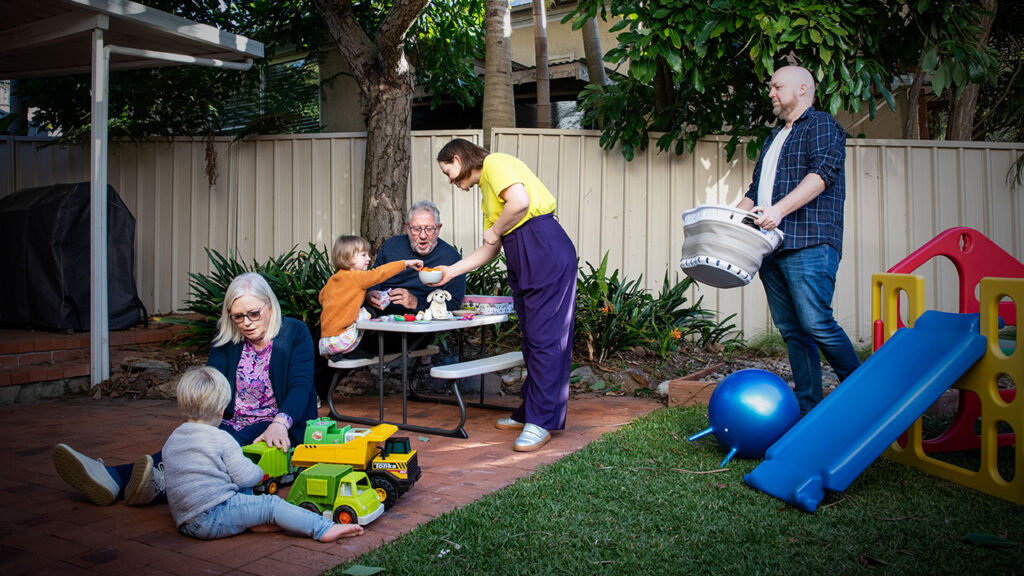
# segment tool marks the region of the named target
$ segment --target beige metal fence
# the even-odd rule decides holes
[[[216,185],[208,185],[204,141],[197,139],[111,144],[109,179],[137,218],[136,273],[140,295],[151,312],[167,312],[179,307],[187,296],[187,272],[208,272],[206,247],[262,261],[299,243],[329,244],[338,233],[358,233],[365,137],[360,133],[260,137],[241,141],[217,139]],[[745,191],[754,168],[741,149],[727,161],[724,138],[702,139],[692,154],[677,155],[657,151],[654,145],[627,164],[619,152],[599,148],[599,132],[511,129],[496,132],[492,149],[515,154],[526,161],[557,196],[559,219],[575,242],[581,262],[597,264],[607,252],[610,266],[633,279],[642,274],[649,289],[659,290],[667,272],[670,280],[679,275],[682,211],[706,203],[736,204]],[[970,226],[981,231],[1018,259],[1024,257],[1024,191],[1011,188],[1007,175],[1014,160],[1024,152],[1024,144],[875,140],[848,141],[845,251],[835,301],[836,316],[856,340],[870,338],[870,274],[885,270],[939,232],[953,226]],[[480,141],[480,131],[416,132],[413,139],[409,200],[432,199],[442,208],[443,237],[468,252],[481,240],[479,194],[450,187],[434,162],[437,150],[454,135]],[[88,157],[86,148],[47,146],[41,139],[0,139],[0,198],[17,189],[88,179]],[[761,285],[756,279],[748,288],[727,290],[700,288],[694,292],[706,308],[737,315],[734,322],[750,337],[770,325]],[[954,311],[956,278],[953,266],[944,260],[923,269],[929,288],[929,307]]]

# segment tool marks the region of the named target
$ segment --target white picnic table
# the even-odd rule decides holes
[[[334,390],[340,377],[336,375],[328,393],[328,406],[333,419],[369,425],[391,423],[404,430],[464,438],[468,437],[463,427],[466,420],[466,404],[462,397],[456,379],[466,376],[477,375],[523,364],[521,352],[512,352],[451,365],[433,367],[431,375],[440,378],[452,379],[455,402],[447,401],[458,406],[460,411],[460,422],[453,428],[447,429],[409,424],[407,402],[410,398],[415,399],[446,401],[438,398],[419,395],[410,389],[408,381],[408,365],[410,359],[436,352],[436,347],[425,350],[408,350],[408,337],[412,335],[477,328],[481,328],[481,348],[486,351],[485,327],[505,322],[509,317],[505,314],[495,314],[424,321],[400,321],[387,317],[356,321],[359,331],[376,332],[378,339],[378,350],[384,350],[384,335],[389,332],[401,334],[401,354],[379,354],[375,358],[329,361],[330,368],[340,369],[353,368],[378,364],[379,402],[379,415],[377,420],[339,413],[334,404]],[[402,361],[402,418],[400,422],[387,422],[384,418],[384,364],[400,357]],[[488,408],[508,408],[486,405],[483,401],[483,388],[481,384],[481,403],[470,405]]]

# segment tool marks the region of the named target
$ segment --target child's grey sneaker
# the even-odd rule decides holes
[[[162,465],[154,468],[152,457],[148,455],[143,455],[137,459],[134,464],[131,477],[125,489],[125,504],[129,506],[142,506],[151,503],[158,495],[164,491],[164,486]]]
[[[497,429],[504,430],[520,430],[524,428],[525,424],[517,421],[510,417],[502,418],[496,421],[495,426]]]
[[[57,444],[52,453],[52,461],[60,477],[68,484],[83,494],[96,505],[106,506],[111,504],[115,501],[120,490],[120,486],[107,469],[102,460],[90,458],[74,450],[65,444]]]

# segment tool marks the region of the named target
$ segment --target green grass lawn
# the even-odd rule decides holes
[[[386,574],[488,574],[505,575],[594,574],[620,575],[669,574],[1016,574],[1024,569],[1024,508],[879,458],[843,493],[829,493],[816,512],[810,515],[745,485],[742,479],[758,462],[733,459],[725,471],[714,472],[726,452],[711,435],[691,444],[685,438],[707,426],[706,407],[661,409],[508,487],[439,518],[331,572],[336,575],[355,565],[384,568]],[[1008,539],[988,546],[971,542],[970,534],[992,535]]]

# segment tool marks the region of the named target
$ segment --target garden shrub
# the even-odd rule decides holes
[[[254,261],[248,265],[231,252],[225,257],[215,250],[205,249],[211,264],[211,272],[207,274],[190,273],[190,295],[184,306],[186,312],[198,315],[194,320],[166,319],[170,322],[187,324],[181,340],[182,345],[198,348],[208,345],[216,334],[216,323],[220,315],[226,289],[237,275],[247,272],[256,272],[264,276],[280,302],[282,314],[303,321],[309,328],[314,339],[318,338],[321,307],[318,298],[319,292],[333,271],[328,250],[310,243],[307,250],[301,251],[295,246],[285,254],[268,259],[264,264]]]

